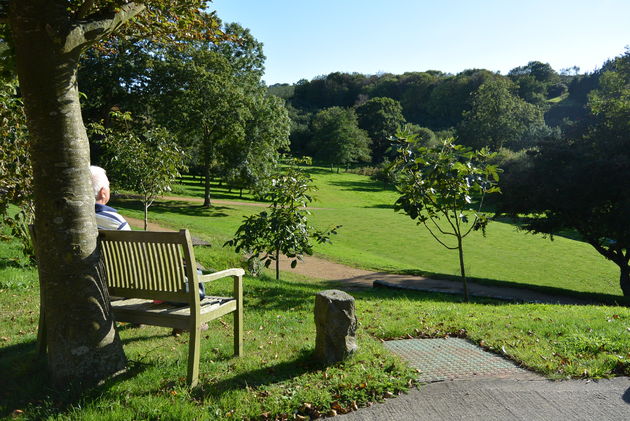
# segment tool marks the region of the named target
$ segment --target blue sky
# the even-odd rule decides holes
[[[290,83],[337,71],[370,74],[381,72],[400,73],[433,69],[453,73],[472,68],[482,68],[503,73],[533,60],[549,63],[556,70],[579,65],[581,72],[596,70],[607,59],[620,55],[630,43],[630,0],[392,0],[214,0],[212,6],[224,22],[237,22],[251,30],[253,35],[264,44],[264,52],[267,57],[265,78],[266,84]]]

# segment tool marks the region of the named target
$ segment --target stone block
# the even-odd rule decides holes
[[[315,357],[324,364],[330,364],[344,360],[357,350],[356,333],[357,323],[354,298],[350,295],[340,290],[325,290],[316,295],[314,312],[316,328],[316,338]]]

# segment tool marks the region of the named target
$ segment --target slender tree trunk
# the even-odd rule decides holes
[[[148,227],[148,209],[149,207],[146,201],[144,204],[144,231],[147,231]]]
[[[276,249],[276,260],[275,264],[276,274],[276,280],[279,280],[279,276],[280,256],[280,250],[278,249]]]
[[[458,236],[458,249],[460,268],[460,272],[463,284],[464,292],[464,301],[467,302],[469,301],[469,294],[467,280],[466,276],[464,263],[463,244],[462,238]]]
[[[203,207],[207,208],[211,206],[210,188],[211,174],[210,170],[211,158],[211,153],[207,150],[207,146],[204,152],[204,198]]]
[[[15,49],[20,86],[28,119],[34,180],[35,218],[39,277],[44,293],[43,300],[47,333],[48,366],[53,384],[65,388],[70,384],[94,384],[124,369],[126,362],[121,343],[116,331],[96,241],[97,233],[94,211],[94,197],[91,185],[89,146],[81,115],[76,77],[80,52],[80,47],[64,52],[51,28],[64,26],[65,8],[57,2],[40,2],[22,0],[10,2],[10,23]]]

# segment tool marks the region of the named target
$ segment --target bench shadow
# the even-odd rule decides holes
[[[256,387],[278,383],[300,376],[304,374],[322,369],[323,367],[320,363],[316,362],[312,355],[313,350],[303,350],[295,359],[264,367],[246,372],[221,381],[209,383],[203,381],[203,374],[199,386],[193,390],[192,394],[196,397],[202,399],[212,396],[220,396],[232,390],[239,390],[248,387]]]

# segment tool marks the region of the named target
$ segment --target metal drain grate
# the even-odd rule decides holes
[[[501,378],[512,378],[527,379],[540,378],[539,376],[517,366],[512,362],[500,356],[488,352],[464,339],[458,338],[447,338],[443,339],[417,339],[386,341],[384,344],[387,349],[407,360],[411,366],[421,371],[418,380],[422,382],[431,382],[454,379],[490,377]]]

